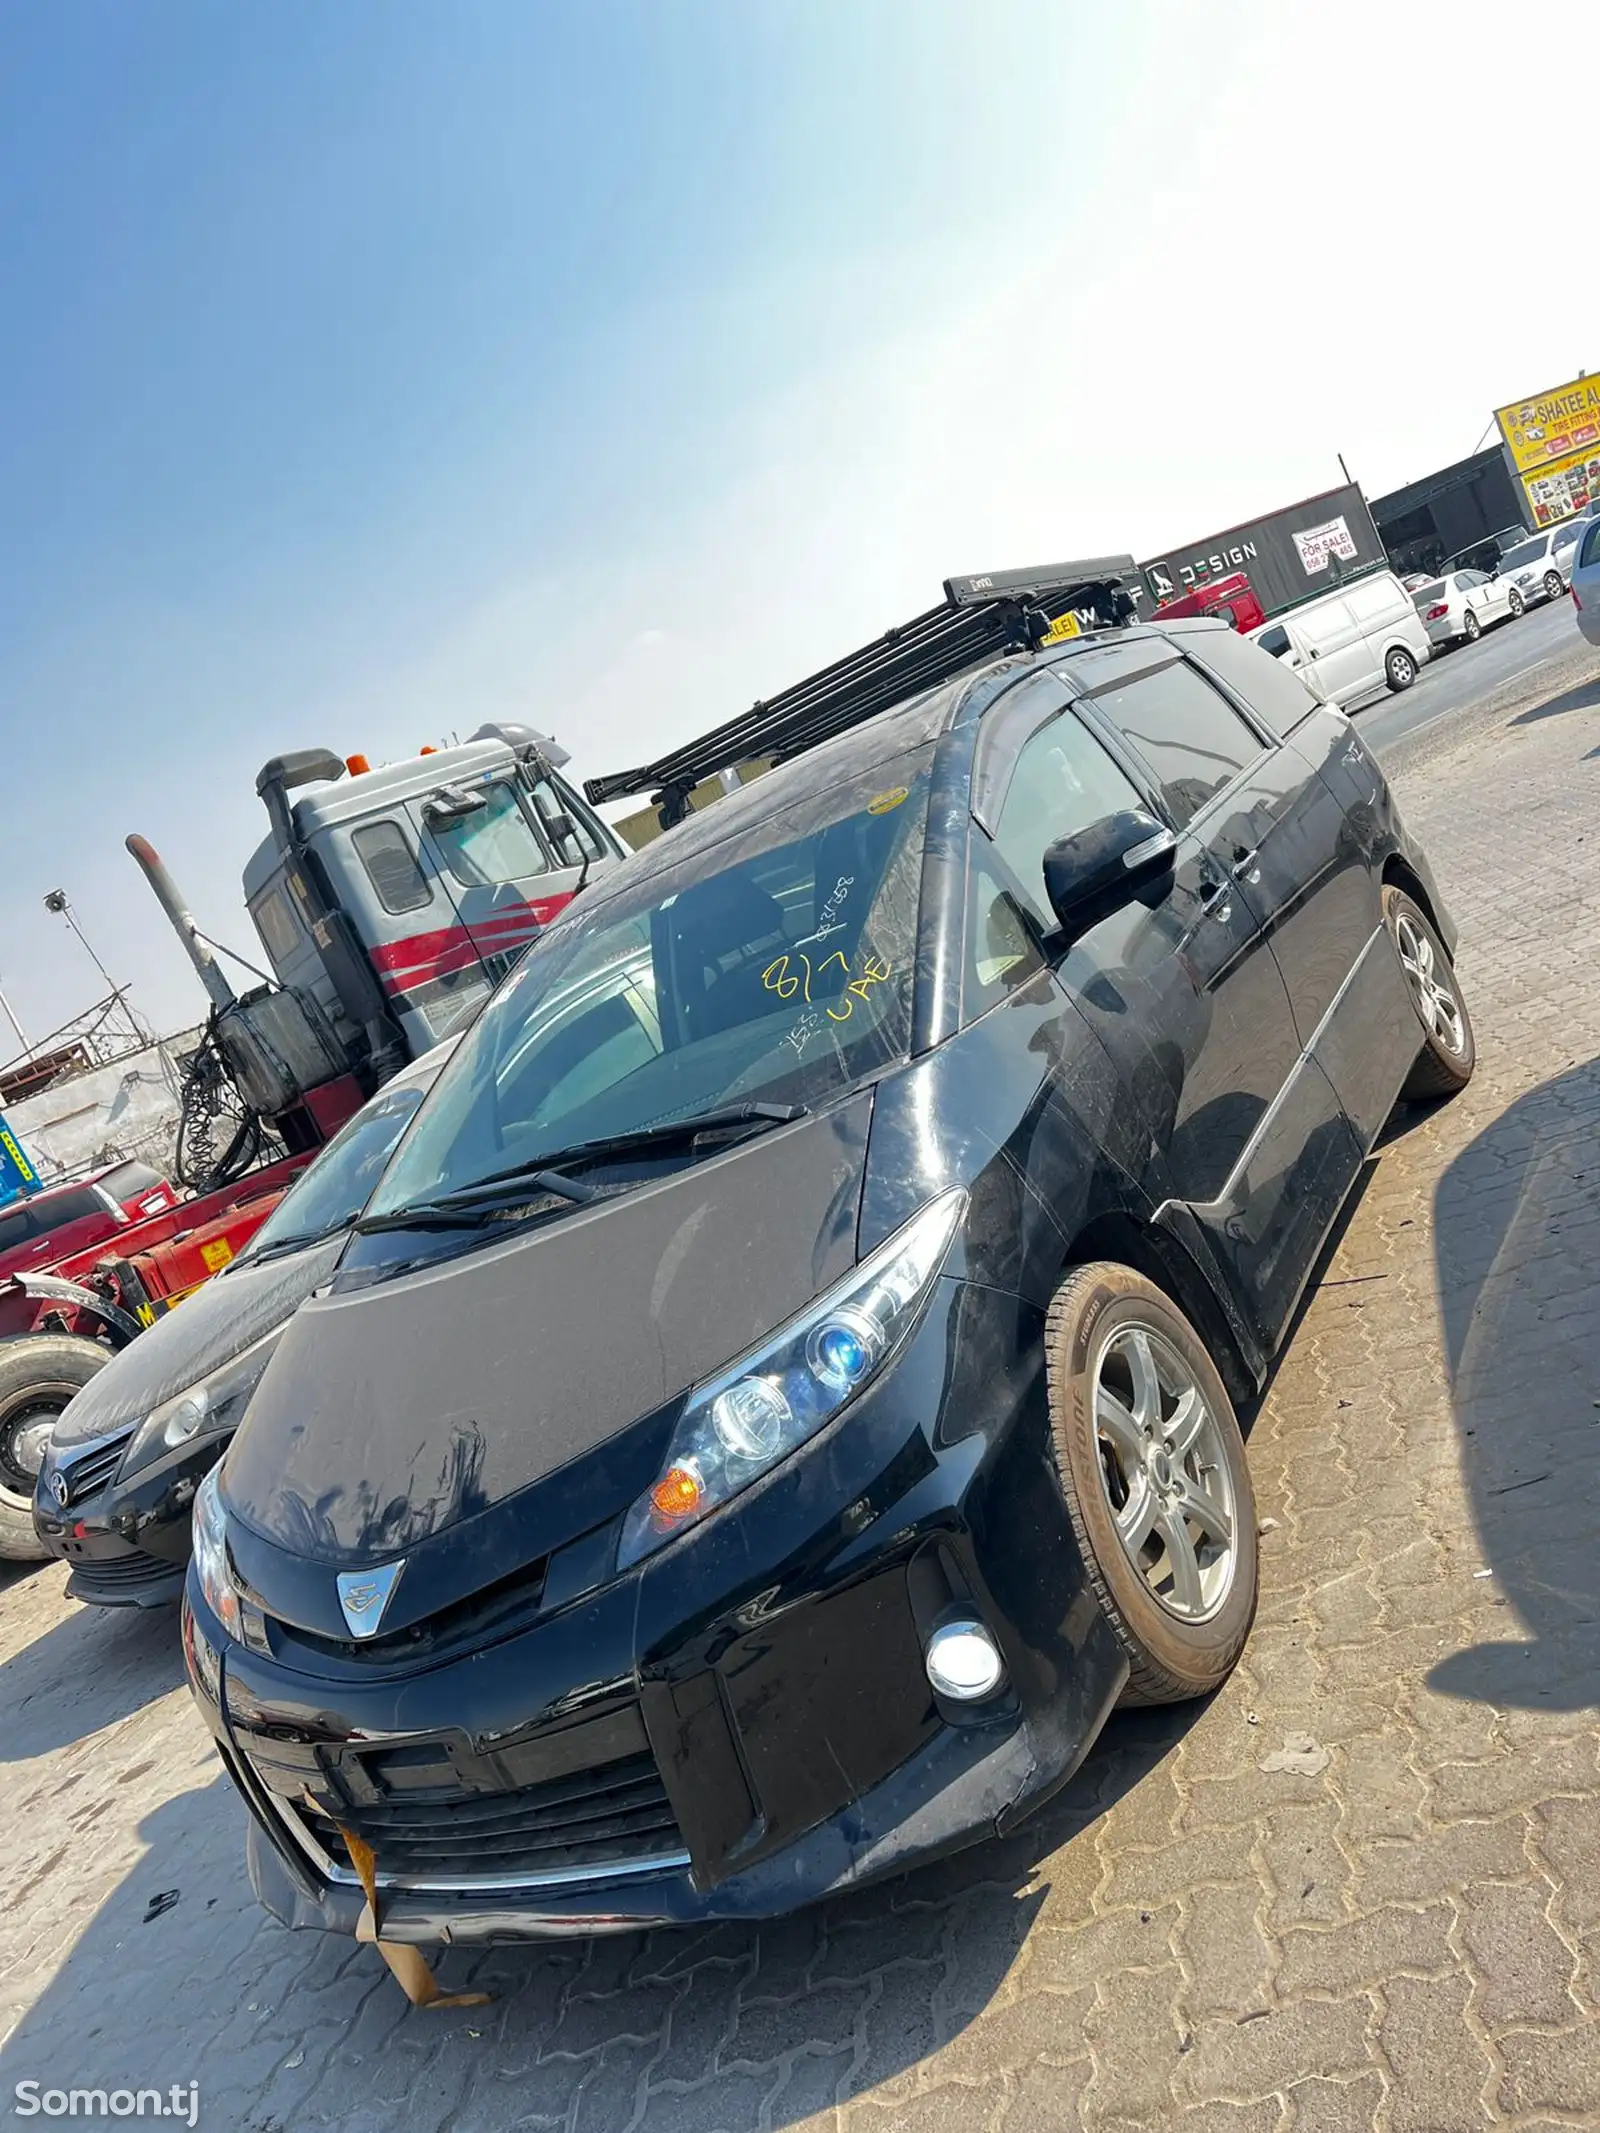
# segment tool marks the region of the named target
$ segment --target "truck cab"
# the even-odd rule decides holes
[[[1216,617],[1242,633],[1256,629],[1268,619],[1246,573],[1238,572],[1197,585],[1187,593],[1162,602],[1155,611],[1153,620],[1167,621],[1188,618]]]
[[[557,773],[565,751],[523,728],[484,728],[469,742],[378,768],[318,751],[272,760],[256,781],[274,828],[244,869],[245,901],[276,978],[324,1026],[339,1060],[376,1060],[382,1072],[421,1054],[462,1029],[537,931],[566,904],[585,871],[621,855],[612,832]]]

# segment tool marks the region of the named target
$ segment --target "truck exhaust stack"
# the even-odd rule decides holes
[[[140,867],[189,956],[214,1006],[220,1010],[234,1005],[236,996],[209,944],[205,941],[163,861],[148,840],[135,833],[125,839],[126,848]]]

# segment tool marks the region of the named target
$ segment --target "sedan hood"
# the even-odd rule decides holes
[[[52,1432],[52,1445],[64,1449],[111,1435],[144,1419],[153,1408],[189,1389],[288,1319],[313,1290],[330,1278],[346,1240],[343,1232],[321,1244],[255,1265],[247,1261],[211,1281],[118,1354],[71,1400]]]
[[[299,1557],[346,1564],[392,1555],[494,1506],[604,1443],[752,1346],[847,1272],[853,1263],[871,1094],[868,1090],[847,1103],[513,1238],[344,1294],[332,1293],[307,1304],[283,1337],[227,1459],[224,1489],[231,1515]]]

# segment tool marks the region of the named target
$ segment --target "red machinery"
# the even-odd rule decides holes
[[[118,1350],[222,1268],[247,1244],[310,1158],[309,1153],[289,1157],[203,1196],[179,1202],[114,1236],[0,1281],[0,1558],[33,1559],[43,1555],[33,1531],[31,1499],[43,1452],[56,1418],[77,1390]]]

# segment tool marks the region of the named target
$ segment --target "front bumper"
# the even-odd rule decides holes
[[[354,1661],[313,1670],[303,1643],[266,1651],[226,1642],[191,1575],[185,1604],[185,1644],[193,1690],[251,1814],[248,1864],[259,1899],[286,1924],[355,1933],[366,1902],[340,1848],[347,1827],[374,1844],[384,1937],[422,1942],[477,1941],[783,1913],[1007,1828],[1067,1779],[1093,1741],[1127,1678],[1124,1657],[1092,1598],[1050,1464],[1040,1312],[999,1292],[945,1280],[900,1358],[825,1434],[691,1536],[513,1636],[392,1677]],[[922,1668],[926,1635],[951,1607],[979,1612],[1002,1648],[1008,1679],[987,1705],[942,1707]],[[648,1827],[650,1856],[573,1845],[572,1818],[615,1808],[615,1827]],[[518,1864],[531,1843],[556,1867]]]
[[[34,1529],[51,1555],[69,1564],[68,1596],[96,1605],[152,1608],[175,1605],[182,1596],[190,1546],[193,1497],[201,1482],[225,1449],[227,1438],[210,1438],[126,1477],[114,1472],[110,1480],[62,1507],[51,1495],[51,1479],[60,1470],[70,1482],[75,1466],[60,1466],[48,1453],[34,1500]]]

